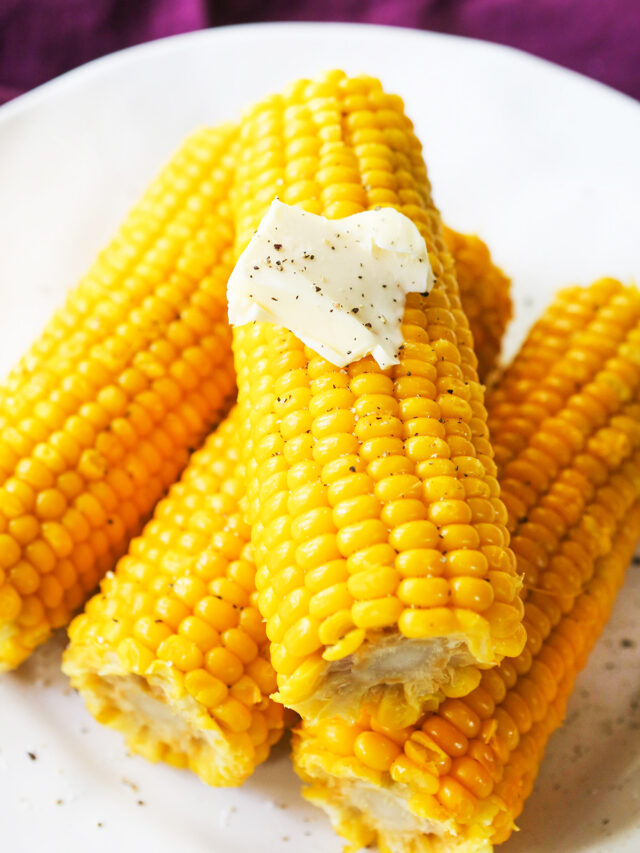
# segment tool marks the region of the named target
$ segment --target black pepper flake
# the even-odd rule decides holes
[[[453,394],[453,389],[447,389],[447,393],[451,395]]]
[[[31,751],[27,752],[27,755],[31,761],[36,761],[37,759],[37,755],[33,752],[29,752]]]
[[[317,285],[314,285],[315,292],[321,292],[321,288]]]
[[[277,251],[280,251],[282,248],[282,244],[278,243],[274,243],[273,246]]]
[[[628,638],[623,638],[620,643],[621,647],[624,648],[631,648],[635,647],[635,643],[632,639]]]
[[[372,324],[369,322],[368,322],[364,324],[366,328],[370,329],[372,328]]]
[[[277,298],[272,296],[271,299],[273,301],[278,301],[278,299]]]
[[[355,473],[356,469],[353,465],[349,467],[349,469],[350,471]]]
[[[141,800],[137,800],[137,805],[140,806],[144,806],[146,805],[145,801]]]
[[[253,268],[255,270],[259,270],[259,266],[258,265],[254,265]]]
[[[358,314],[359,313],[359,309],[358,307],[354,307],[352,310],[353,315],[354,314]]]

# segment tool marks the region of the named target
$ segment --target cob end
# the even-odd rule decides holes
[[[91,714],[101,723],[117,730],[123,735],[129,749],[154,763],[162,761],[179,768],[187,768],[195,773],[208,785],[229,787],[241,785],[268,754],[268,748],[255,747],[249,732],[232,732],[223,729],[200,702],[186,692],[170,667],[159,666],[157,661],[150,667],[157,672],[140,675],[127,671],[114,653],[98,663],[86,661],[86,649],[76,644],[64,656],[63,671],[70,677],[72,686],[80,692]]]

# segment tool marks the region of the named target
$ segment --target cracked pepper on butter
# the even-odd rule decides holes
[[[312,349],[337,366],[344,366],[370,353],[383,369],[398,362],[398,350],[403,342],[401,326],[406,296],[410,292],[427,293],[435,283],[424,240],[411,220],[393,208],[375,209],[333,221],[275,199],[234,269],[228,284],[229,319],[232,325],[243,325],[254,321],[275,323],[286,327]]]

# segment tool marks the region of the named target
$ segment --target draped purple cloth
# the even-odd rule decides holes
[[[0,103],[86,61],[124,47],[165,36],[216,25],[254,21],[311,20],[367,22],[419,28],[476,37],[514,46],[587,74],[640,100],[640,0],[323,0],[317,3],[312,0],[208,0],[0,0]]]

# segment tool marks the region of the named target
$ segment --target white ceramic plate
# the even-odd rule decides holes
[[[509,336],[510,350],[555,289],[571,281],[585,282],[604,274],[640,279],[640,234],[637,208],[640,185],[640,105],[597,84],[518,52],[475,41],[384,28],[315,24],[249,26],[197,33],[129,50],[81,68],[0,109],[0,372],[4,372],[34,336],[162,162],[192,128],[234,116],[240,107],[295,78],[334,66],[373,74],[403,96],[423,142],[437,201],[451,225],[477,231],[489,241],[496,259],[513,275],[518,317]],[[283,747],[239,790],[207,789],[194,776],[128,756],[119,735],[96,725],[58,671],[63,637],[39,651],[19,672],[0,677],[0,824],[6,853],[152,850],[156,853],[231,853],[255,849],[284,853],[337,853],[341,848],[322,813],[304,803]],[[502,848],[507,853],[638,853],[640,843],[640,569],[633,567],[610,624],[577,686],[565,728],[554,737],[536,789],[519,823],[523,831]]]

